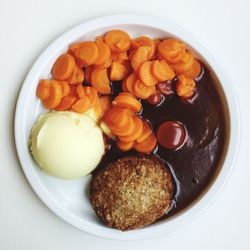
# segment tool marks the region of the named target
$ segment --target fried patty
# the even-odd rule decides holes
[[[93,178],[90,185],[90,201],[97,215],[107,226],[125,231],[143,227],[152,223],[162,216],[167,211],[171,204],[174,188],[171,175],[164,165],[161,160],[153,156],[143,155],[138,155],[134,156],[127,156],[109,164],[104,170],[95,176]]]

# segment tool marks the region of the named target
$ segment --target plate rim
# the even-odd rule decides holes
[[[61,35],[44,50],[37,59],[29,71],[21,87],[18,97],[16,107],[14,123],[15,143],[20,164],[29,183],[36,194],[51,211],[69,224],[77,228],[93,235],[116,240],[139,240],[152,238],[172,232],[196,218],[202,212],[214,201],[225,185],[229,178],[235,165],[237,158],[239,149],[241,132],[241,127],[239,105],[233,86],[220,60],[207,47],[204,42],[199,40],[196,36],[179,25],[167,19],[145,15],[125,14],[127,15],[109,15],[85,21]],[[189,42],[197,51],[203,55],[206,60],[212,67],[220,81],[222,87],[228,102],[227,104],[230,114],[230,141],[222,168],[220,172],[207,192],[186,211],[167,222],[155,225],[138,230],[133,231],[123,232],[113,229],[100,227],[87,222],[84,222],[64,208],[57,202],[44,186],[36,174],[34,169],[30,168],[30,164],[26,164],[28,159],[27,152],[27,146],[24,140],[24,134],[21,134],[20,129],[24,127],[22,116],[24,108],[25,93],[29,90],[30,84],[30,80],[33,76],[52,53],[66,40],[72,39],[72,36],[79,36],[80,30],[89,31],[98,28],[114,25],[121,25],[119,24],[136,25],[142,25],[172,33],[184,39],[193,42]],[[224,87],[226,82],[227,88]]]

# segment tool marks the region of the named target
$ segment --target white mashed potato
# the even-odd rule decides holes
[[[73,112],[54,112],[50,112],[41,114],[34,126],[31,133],[30,144],[31,152],[36,162],[44,171],[53,176],[65,179],[72,179],[87,175],[97,167],[105,151],[104,141],[101,129],[96,124],[89,116],[85,114],[81,115]]]

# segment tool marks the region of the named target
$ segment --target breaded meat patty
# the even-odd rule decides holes
[[[120,159],[115,162],[111,163],[101,172],[95,176],[93,178],[90,185],[90,201],[97,215],[107,226],[125,231],[143,227],[154,222],[159,218],[167,211],[171,204],[174,189],[174,185],[172,181],[172,177],[170,173],[166,168],[161,160],[153,156],[143,155],[136,155],[134,156],[128,156]]]

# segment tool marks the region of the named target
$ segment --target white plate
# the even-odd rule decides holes
[[[51,44],[41,55],[37,60],[28,74],[24,82],[18,99],[15,120],[15,135],[17,151],[22,167],[27,178],[33,189],[44,203],[56,214],[64,220],[74,226],[89,233],[107,238],[126,240],[144,239],[168,233],[181,226],[195,217],[209,205],[221,189],[229,175],[236,157],[240,138],[238,107],[231,84],[217,60],[206,47],[191,34],[175,24],[166,20],[153,17],[137,15],[115,15],[100,18],[86,22],[67,32]],[[159,222],[139,230],[124,232],[109,228],[103,225],[97,218],[88,200],[88,187],[90,176],[76,180],[67,181],[54,178],[46,174],[36,165],[31,156],[28,147],[28,141],[31,129],[34,123],[41,112],[45,111],[36,97],[35,92],[39,79],[49,77],[51,68],[55,60],[59,55],[67,50],[68,45],[77,41],[94,39],[98,35],[103,34],[110,29],[121,29],[129,32],[130,36],[148,35],[154,38],[172,36],[177,37],[192,45],[193,51],[209,65],[211,65],[214,72],[220,81],[227,100],[227,104],[230,116],[230,141],[226,158],[219,174],[209,189],[203,195],[200,199],[193,204],[185,211],[173,217],[168,220]]]

